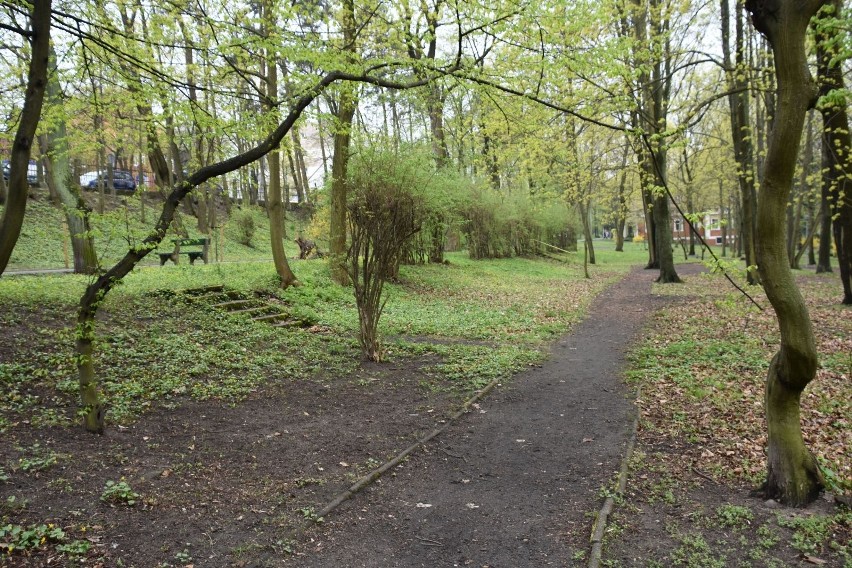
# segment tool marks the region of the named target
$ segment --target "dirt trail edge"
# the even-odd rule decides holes
[[[510,385],[500,387],[411,459],[343,505],[299,546],[300,552],[285,562],[289,566],[401,567],[406,566],[469,566],[498,568],[585,564],[593,520],[589,514],[600,507],[599,490],[617,475],[634,417],[632,398],[620,378],[627,350],[655,310],[666,300],[650,293],[654,272],[634,270],[617,284],[600,293],[584,321],[553,345],[551,356],[543,366],[515,376]]]

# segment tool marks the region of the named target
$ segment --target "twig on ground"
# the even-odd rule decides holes
[[[696,474],[705,479],[715,484],[717,483],[714,479],[707,474],[704,473],[696,468],[692,467],[692,471]]]

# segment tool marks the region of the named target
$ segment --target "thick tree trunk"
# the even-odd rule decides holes
[[[673,244],[671,224],[671,219],[669,209],[668,197],[665,195],[654,198],[654,203],[653,210],[655,233],[655,246],[658,259],[660,272],[656,281],[659,283],[677,283],[681,282],[674,265],[674,257],[672,248]]]
[[[28,72],[26,92],[18,126],[12,146],[10,161],[10,174],[5,207],[0,224],[0,276],[5,271],[21,231],[24,219],[29,189],[27,178],[29,161],[46,89],[50,39],[51,0],[34,0],[30,14],[31,28],[31,58]]]
[[[337,283],[344,285],[348,284],[349,278],[345,263],[347,251],[346,235],[347,195],[346,180],[350,147],[350,133],[356,106],[354,93],[350,92],[353,87],[345,86],[341,95],[340,107],[336,118],[332,164],[332,174],[330,208],[330,250],[329,261],[333,278]]]
[[[431,138],[433,153],[435,157],[436,163],[439,168],[446,166],[448,162],[449,156],[444,126],[444,108],[445,98],[438,84],[433,84],[429,89],[427,103],[430,125]]]
[[[783,217],[792,188],[796,162],[807,109],[814,103],[817,92],[808,69],[805,45],[808,22],[825,0],[779,0],[769,3],[756,0],[748,0],[745,8],[751,12],[755,27],[766,36],[773,50],[777,80],[777,113],[768,143],[763,180],[758,201],[756,238],[758,267],[767,296],[777,316],[781,335],[781,348],[772,360],[767,377],[765,403],[768,437],[767,480],[764,488],[766,496],[794,506],[802,506],[815,499],[823,485],[815,457],[805,447],[801,431],[799,411],[801,393],[816,374],[818,360],[814,335],[807,308],[793,278],[786,252]]]

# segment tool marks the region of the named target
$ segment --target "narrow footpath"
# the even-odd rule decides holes
[[[336,510],[285,564],[308,567],[437,567],[466,566],[500,568],[585,565],[594,515],[601,503],[600,489],[615,479],[628,441],[634,415],[631,393],[622,383],[620,374],[625,365],[625,354],[655,310],[662,306],[666,299],[650,294],[655,271],[636,270],[598,296],[583,323],[553,345],[551,357],[540,367],[515,376],[509,385],[500,387],[408,461]]]

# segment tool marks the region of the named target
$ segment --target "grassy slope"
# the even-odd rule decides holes
[[[168,405],[184,396],[237,400],[273,376],[285,379],[306,379],[321,371],[352,374],[358,365],[357,316],[351,290],[333,285],[323,260],[294,261],[294,268],[304,286],[283,291],[276,288],[276,276],[270,261],[137,268],[105,300],[99,324],[96,365],[104,381],[112,421],[127,421],[163,399]],[[449,265],[402,267],[400,283],[388,286],[389,301],[382,323],[391,358],[434,355],[434,382],[426,387],[466,393],[494,377],[506,376],[541,357],[542,342],[568,329],[599,290],[643,255],[638,246],[632,253],[612,254],[607,268],[592,268],[593,280],[585,280],[575,254],[564,262],[518,259],[485,262],[471,261],[462,253],[451,253]],[[36,423],[70,423],[76,390],[72,358],[74,309],[89,278],[75,275],[0,278],[0,302],[11,308],[0,315],[0,324],[20,331],[7,340],[7,353],[0,364],[0,376],[14,393],[0,399],[0,428],[34,411]],[[224,314],[220,309],[190,307],[177,291],[218,284],[283,305],[292,315],[318,323],[312,330],[282,330]]]
[[[29,199],[23,229],[9,263],[8,270],[66,268],[72,263],[70,244],[63,213],[49,202],[40,189],[37,199]],[[146,199],[144,222],[138,197],[113,199],[108,196],[106,212],[102,215],[92,211],[91,222],[98,255],[102,265],[107,267],[116,261],[126,252],[128,247],[146,236],[160,212],[161,201]],[[215,257],[216,246],[225,261],[271,259],[268,218],[262,208],[244,208],[255,220],[256,232],[249,248],[238,241],[237,230],[233,223],[226,222],[222,231],[212,231],[213,249],[210,254],[211,258]],[[183,215],[185,225],[191,237],[201,236],[194,224],[194,218]],[[290,257],[298,255],[298,248],[289,237],[284,245]],[[169,234],[158,250],[168,252],[172,248]],[[288,235],[293,235],[301,227],[291,221],[288,225]],[[158,264],[158,258],[152,253],[142,264]],[[93,195],[87,192],[86,197],[91,208],[96,209],[96,203]]]

